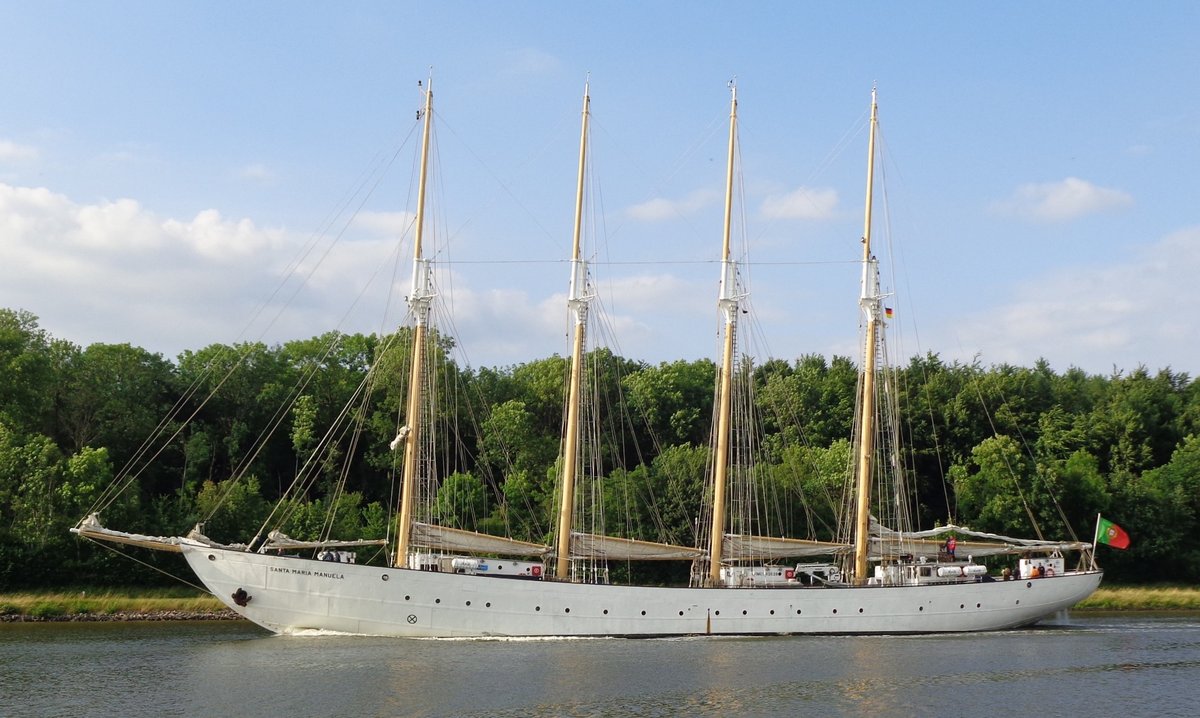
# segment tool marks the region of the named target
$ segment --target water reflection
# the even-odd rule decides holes
[[[1190,716],[1200,661],[1200,617],[1175,615],[1151,617],[1084,615],[1047,628],[991,634],[909,637],[700,638],[663,640],[429,641],[338,636],[272,637],[244,624],[0,625],[0,714],[17,718],[54,715],[93,716],[278,715],[293,718],[344,716],[798,716],[994,716],[1000,704],[1004,713],[1039,715],[1095,714],[1110,706],[1125,718],[1147,715]]]

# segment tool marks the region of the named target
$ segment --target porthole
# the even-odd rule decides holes
[[[1017,604],[1015,605],[1019,605],[1020,604],[1020,600],[1018,598],[1015,603]]]
[[[964,609],[965,608],[965,604],[960,604],[960,609]]]
[[[642,616],[644,616],[646,615],[646,611],[644,610],[642,610],[641,613]]]
[[[858,610],[858,613],[862,614],[864,611],[864,609],[860,607]]]
[[[216,559],[216,556],[212,554],[209,554],[208,556],[208,560],[213,561],[217,560]]]
[[[796,613],[797,615],[801,615],[802,614],[802,610],[798,609],[797,608]]]
[[[564,609],[565,614],[570,612],[570,607]]]
[[[742,613],[743,616],[747,615],[747,611],[745,610],[743,610]]]
[[[832,610],[833,615],[838,613],[838,610],[836,608]]]
[[[718,616],[720,615],[720,611],[718,610],[714,612],[714,615]]]
[[[771,615],[775,615],[775,611],[774,610],[770,610],[769,614]]]
[[[604,609],[603,611],[603,615],[608,615],[609,611],[608,609]]]
[[[465,602],[465,605],[469,607],[471,604],[471,600],[470,602],[469,600]]]
[[[682,616],[684,615],[684,611],[680,610],[682,611],[679,611],[679,615]]]
[[[435,599],[435,604],[440,604],[441,600],[442,599],[439,598]]]
[[[1032,582],[1027,582],[1027,588],[1031,588],[1032,586]]]
[[[486,608],[490,608],[491,607],[491,603],[490,602],[486,602],[485,605]]]
[[[919,612],[923,612],[923,606],[921,606],[918,608]]]
[[[979,603],[977,603],[976,606],[976,608],[981,608],[981,604]]]
[[[535,612],[540,612],[541,609],[540,606],[536,606],[535,608]]]
[[[411,596],[407,595],[404,598],[405,601],[407,601],[411,600]]]
[[[384,574],[381,576],[381,580],[386,581],[390,580],[389,579],[389,575],[388,574]]]

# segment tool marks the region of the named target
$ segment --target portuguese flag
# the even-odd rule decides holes
[[[1106,544],[1118,549],[1127,549],[1130,544],[1130,537],[1121,527],[1106,519],[1098,518],[1096,542]]]

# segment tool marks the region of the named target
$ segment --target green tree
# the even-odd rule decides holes
[[[628,402],[632,409],[650,429],[651,435],[643,444],[649,446],[679,444],[702,444],[708,440],[716,375],[716,366],[709,360],[662,362],[656,367],[647,367],[626,376],[624,380]]]
[[[488,515],[488,495],[486,487],[474,476],[464,473],[454,473],[444,479],[436,495],[434,506],[435,517],[440,524],[451,527],[474,530],[480,520]]]
[[[799,444],[790,445],[783,450],[780,461],[767,467],[766,476],[777,488],[772,493],[786,501],[780,510],[785,522],[778,532],[786,536],[824,540],[836,540],[839,513],[843,510],[843,497],[849,477],[851,450],[850,440],[843,438],[824,448]]]
[[[1034,468],[1016,441],[1007,436],[997,436],[983,440],[972,452],[969,464],[955,464],[949,472],[956,495],[960,519],[977,529],[1018,536],[1028,532],[1033,504],[1037,498],[1030,493]]]
[[[269,514],[270,506],[261,495],[258,478],[250,476],[239,480],[231,479],[219,482],[205,481],[196,497],[196,507],[202,520],[204,533],[210,538],[223,543],[248,542],[254,535]]]
[[[65,342],[56,346],[50,335],[38,326],[37,317],[24,310],[0,309],[0,419],[22,431],[53,434],[52,411],[53,388],[55,381],[56,354],[68,354],[73,347]]]

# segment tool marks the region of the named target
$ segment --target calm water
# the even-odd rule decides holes
[[[1082,614],[1029,630],[991,634],[911,637],[808,637],[641,640],[412,640],[333,636],[273,637],[247,624],[231,622],[111,624],[0,624],[0,716],[222,716],[346,717],[435,716],[922,716],[1196,716],[1200,708],[1200,615],[1135,616]]]

